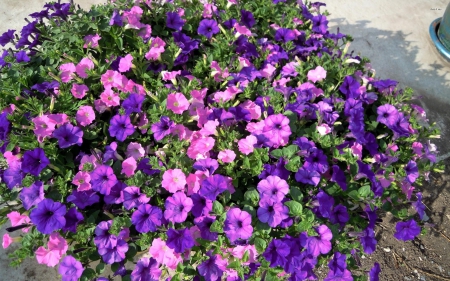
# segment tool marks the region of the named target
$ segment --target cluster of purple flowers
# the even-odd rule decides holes
[[[20,227],[35,226],[41,234],[54,235],[59,232],[72,238],[77,231],[93,231],[95,236],[86,243],[93,243],[104,264],[120,265],[115,275],[128,275],[125,264],[134,247],[149,248],[149,256],[140,258],[131,273],[131,280],[159,280],[177,269],[177,264],[194,257],[193,250],[203,252],[203,257],[194,271],[208,281],[221,280],[224,276],[230,281],[247,280],[261,275],[261,263],[266,262],[292,281],[317,279],[314,270],[321,255],[329,259],[329,273],[325,280],[354,280],[347,266],[346,253],[333,250],[331,224],[339,235],[345,233],[358,239],[364,252],[370,255],[376,248],[375,227],[378,218],[374,201],[392,202],[385,192],[393,183],[401,186],[402,196],[411,199],[416,181],[421,180],[420,162],[436,162],[436,148],[430,143],[406,142],[410,147],[399,150],[398,143],[418,132],[413,123],[423,110],[416,105],[410,116],[385,100],[395,93],[396,81],[376,80],[366,73],[371,67],[362,64],[356,73],[345,76],[337,92],[329,93],[326,66],[311,62],[310,57],[344,59],[357,66],[362,58],[343,55],[336,42],[346,36],[328,32],[328,18],[320,12],[321,2],[313,3],[308,7],[300,2],[301,17],[265,26],[251,11],[236,8],[237,0],[229,0],[226,8],[207,3],[201,5],[203,15],[190,18],[182,8],[171,10],[150,1],[140,1],[124,10],[117,3],[110,19],[111,30],[123,30],[148,45],[148,52],[115,53],[106,58],[96,50],[106,46],[102,38],[110,38],[109,34],[84,34],[84,44],[74,56],[87,52],[90,56],[73,58],[58,67],[61,72],[22,91],[27,95],[51,101],[49,112],[26,113],[28,128],[39,147],[24,149],[8,146],[11,134],[15,134],[10,119],[22,114],[13,103],[0,112],[0,150],[4,156],[0,163],[0,182],[11,190],[21,188],[19,198],[31,217],[20,217]],[[35,20],[24,27],[15,48],[25,49],[15,53],[16,62],[24,65],[33,62],[33,50],[39,43],[43,19],[53,19],[60,25],[72,15],[70,4],[46,4],[45,10],[31,15]],[[65,281],[78,279],[84,272],[76,251],[59,261],[64,252],[49,241],[48,249],[41,247],[40,251],[59,251],[58,259],[39,259],[48,266],[60,262],[59,272]],[[395,237],[400,240],[410,240],[420,234],[420,227],[414,219],[397,223]],[[378,135],[368,129],[368,117],[376,108],[376,131],[388,136],[381,144]],[[157,25],[150,26],[147,12],[159,14],[170,34]],[[70,112],[51,113],[54,105],[70,98]],[[233,61],[223,61],[212,48],[225,39],[229,43],[219,56],[231,56]],[[421,193],[416,193],[417,201],[412,203],[422,220],[425,216]],[[0,37],[0,45],[15,43],[14,30],[9,30]],[[352,224],[352,232],[346,227],[354,214],[369,222]],[[6,50],[0,58],[0,69],[14,66],[4,61],[9,54]],[[273,0],[270,7],[281,11],[285,1]],[[370,271],[371,280],[378,280],[379,264]],[[404,167],[401,173],[394,175],[391,164]],[[231,260],[241,260],[245,268],[231,266]],[[150,237],[154,239],[145,247],[138,243]],[[258,238],[267,244],[262,250],[256,243]],[[258,34],[266,28],[275,30],[272,34]],[[407,163],[402,163],[404,150],[410,157]],[[24,178],[33,182],[23,187]],[[304,31],[311,23],[311,34]],[[157,88],[151,83],[164,81]],[[236,18],[223,15],[228,12]],[[127,49],[135,43],[127,43]]]

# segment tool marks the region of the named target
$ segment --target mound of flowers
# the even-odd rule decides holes
[[[421,193],[416,191],[432,170],[441,171],[442,167],[436,163],[436,147],[429,141],[440,133],[427,123],[425,110],[411,103],[412,89],[397,89],[397,81],[376,79],[368,59],[347,54],[350,36],[328,31],[327,14],[319,11],[324,4],[289,0],[145,1],[116,0],[84,11],[69,3],[48,3],[41,12],[34,13],[20,32],[9,30],[1,36],[0,78],[0,224],[10,220],[11,226],[3,237],[3,248],[13,243],[19,246],[11,255],[13,265],[19,265],[26,257],[35,257],[39,263],[58,268],[63,280],[108,280],[118,275],[124,280],[316,280],[316,267],[328,264],[329,270],[326,280],[378,280],[380,268],[377,262],[369,273],[349,271],[358,268],[360,255],[375,252],[377,242],[374,231],[380,211],[391,212],[398,220],[395,237],[400,240],[410,240],[421,234],[426,216]],[[411,205],[417,212],[407,212]]]

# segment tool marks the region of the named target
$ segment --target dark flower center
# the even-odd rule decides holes
[[[52,211],[47,211],[46,215],[50,217],[51,216],[53,216],[54,212]]]
[[[240,228],[244,227],[243,226],[243,222],[241,221],[237,221],[237,226]]]
[[[207,30],[209,32],[213,31],[211,30],[213,29],[209,27]]]
[[[275,127],[280,130],[281,128],[282,130],[282,125],[281,124],[277,124]]]
[[[389,114],[387,112],[383,114],[384,119],[385,118],[389,117]]]
[[[269,212],[273,212],[274,210],[273,206],[269,206],[268,209]]]
[[[272,191],[272,195],[276,195],[278,190],[274,188]]]

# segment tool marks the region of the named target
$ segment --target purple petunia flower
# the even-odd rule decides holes
[[[169,119],[169,117],[165,116],[161,116],[160,121],[161,122],[156,123],[151,126],[151,130],[154,134],[154,137],[156,141],[162,140],[165,136],[170,134],[171,130],[175,125],[174,122]]]
[[[369,281],[379,281],[379,274],[381,271],[379,263],[375,262],[373,267],[371,269],[369,273]]]
[[[258,208],[257,213],[258,219],[264,223],[268,223],[272,227],[276,227],[281,224],[281,222],[289,217],[289,208],[280,202],[273,203],[266,200],[268,199],[261,199],[259,203],[260,208]]]
[[[25,175],[24,174],[22,170],[22,163],[19,161],[13,161],[13,162],[9,164],[9,166],[3,173],[3,175],[0,174],[0,175],[2,179],[6,184],[9,189],[12,189],[18,185],[21,185],[23,179]]]
[[[275,267],[279,266],[284,267],[287,262],[286,256],[287,257],[288,256],[290,252],[290,248],[288,244],[279,239],[273,239],[269,244],[265,251],[264,250],[263,256],[266,260],[270,262],[270,267]]]
[[[423,219],[425,215],[425,206],[422,202],[422,194],[423,193],[419,192],[415,195],[417,196],[417,201],[410,204],[412,204],[412,205],[416,210],[418,214],[420,219],[423,220]]]
[[[198,194],[206,198],[207,199],[214,201],[218,195],[227,190],[227,182],[225,177],[221,175],[213,175],[202,181],[201,186],[198,192]]]
[[[149,158],[143,158],[138,164],[136,170],[141,171],[146,174],[149,175],[153,175],[161,173],[159,172],[161,171],[157,169],[153,169],[151,165],[149,164],[150,160]]]
[[[343,94],[345,94],[347,99],[352,98],[357,100],[359,99],[359,95],[358,91],[360,87],[361,86],[357,80],[352,77],[352,76],[349,75],[344,78],[344,82],[342,84],[339,89]]]
[[[217,255],[212,254],[208,252],[209,259],[206,260],[201,263],[198,267],[199,274],[205,278],[205,280],[212,281],[220,281],[223,274],[223,271],[217,262]]]
[[[111,187],[115,185],[118,181],[116,176],[115,175],[113,169],[109,166],[105,165],[101,165],[96,168],[90,173],[92,190],[96,191],[104,195],[109,195],[110,193]]]
[[[23,50],[18,52],[15,55],[15,56],[17,63],[25,62],[29,62],[30,60],[30,59],[26,53],[27,52]]]
[[[376,240],[373,227],[368,227],[363,231],[363,235],[360,238],[361,245],[363,246],[363,249],[366,254],[370,254],[374,252],[376,250],[377,240]]]
[[[295,40],[296,36],[297,37],[295,32],[293,30],[285,28],[280,28],[276,31],[275,35],[275,39],[276,41],[280,41],[284,43]]]
[[[289,186],[285,180],[277,176],[268,176],[267,178],[259,182],[257,186],[258,191],[261,195],[261,199],[267,201],[267,203],[272,204],[279,202],[281,202],[289,191]]]
[[[219,33],[220,30],[218,26],[216,21],[211,19],[203,19],[199,24],[199,26],[197,30],[198,34],[203,35],[209,39],[215,34]]]
[[[312,149],[310,155],[305,159],[304,168],[311,171],[314,170],[322,174],[326,172],[327,171],[329,167],[327,159],[327,156],[323,153],[324,152],[320,149],[314,148],[316,149]]]
[[[0,45],[4,46],[9,43],[13,43],[15,30],[9,30],[5,32],[0,36]]]
[[[31,211],[30,216],[31,222],[36,225],[38,231],[44,234],[51,234],[53,231],[58,230],[64,227],[66,223],[66,220],[64,216],[66,213],[66,207],[62,204],[54,201],[50,199],[45,199],[39,203],[36,208]]]
[[[72,256],[68,256],[64,257],[58,269],[58,273],[62,275],[62,281],[74,281],[78,280],[81,276],[84,270],[84,268],[81,263]]]
[[[345,225],[349,220],[349,215],[346,207],[340,204],[338,205],[337,205],[333,208],[332,212],[329,217],[330,222],[334,224],[340,224],[341,227],[344,227]]]
[[[98,253],[102,256],[103,261],[108,264],[112,264],[114,263],[123,261],[125,259],[125,255],[129,248],[127,242],[121,239],[118,239],[116,245],[115,245],[111,247],[102,247],[98,249]]]
[[[110,248],[116,245],[118,240],[117,236],[109,233],[109,230],[112,224],[112,220],[108,220],[110,221],[103,221],[98,224],[95,229],[95,233],[94,244],[99,248],[106,248],[106,247]]]
[[[406,173],[406,178],[409,183],[414,183],[415,181],[419,176],[419,172],[418,167],[415,161],[411,160],[410,160],[406,166],[405,165],[404,169]]]
[[[93,190],[81,191],[74,190],[71,195],[68,196],[67,199],[68,202],[71,202],[76,205],[79,209],[83,209],[94,204],[99,202],[100,198]]]
[[[209,158],[205,159],[202,159],[198,160],[194,163],[193,168],[197,170],[206,172],[207,170],[209,173],[209,175],[211,175],[218,169],[219,165],[217,160]]]
[[[242,10],[241,10],[241,19],[240,23],[244,25],[249,28],[251,28],[254,26],[255,22],[255,20],[252,13],[250,11]]]
[[[396,232],[393,236],[399,240],[405,241],[412,240],[417,236],[419,235],[421,231],[421,227],[417,224],[415,220],[412,219],[406,222],[398,222],[396,225]]]
[[[194,222],[200,230],[201,238],[207,240],[213,241],[217,240],[218,234],[218,233],[210,231],[210,228],[214,221],[215,221],[215,217],[211,217],[203,216],[195,219]]]
[[[166,26],[169,28],[180,31],[183,25],[184,25],[184,21],[177,12],[168,12],[166,15]]]
[[[118,10],[114,10],[110,20],[109,25],[113,26],[111,25],[123,26],[123,22]]]
[[[170,228],[169,228],[167,232],[167,234],[168,238],[166,243],[168,247],[172,249],[177,253],[182,253],[186,250],[191,249],[195,244],[194,240],[188,228],[177,230]]]
[[[107,204],[119,204],[124,202],[124,195],[123,191],[127,186],[126,184],[120,181],[116,181],[118,182],[113,186],[111,187],[110,192],[109,194],[104,196],[104,202]]]
[[[134,112],[139,113],[143,110],[141,109],[144,99],[145,101],[145,96],[140,94],[132,93],[123,101],[122,106],[125,110],[125,114],[129,115]]]
[[[291,134],[291,130],[289,126],[289,119],[285,116],[281,114],[277,114],[275,115],[271,115],[267,117],[264,121],[264,125],[263,132],[264,136],[270,140],[270,144],[275,148],[286,145],[288,143],[289,137]]]
[[[80,146],[82,143],[83,132],[80,127],[76,126],[73,126],[73,125],[69,123],[65,123],[65,124],[56,129],[53,133],[52,136],[58,139],[58,144],[60,148],[66,148],[73,145],[77,144]]]
[[[318,236],[312,236],[307,239],[306,245],[308,253],[309,253],[315,257],[319,256],[321,254],[326,254],[331,250],[332,246],[331,244],[332,234],[331,230],[325,225],[320,225],[316,230],[316,232],[320,235]]]
[[[347,185],[346,181],[347,181],[345,174],[340,168],[339,166],[335,165],[332,166],[333,173],[330,181],[335,182],[340,186],[343,191],[347,190]]]
[[[140,188],[135,186],[129,186],[125,188],[124,188],[122,192],[124,201],[123,202],[124,207],[128,210],[130,210],[133,208],[138,207],[143,204],[148,203],[151,199],[146,196],[147,195],[140,192]]]
[[[319,193],[316,196],[319,205],[318,209],[321,216],[325,218],[329,218],[331,215],[332,210],[334,205],[334,198],[323,191],[324,190],[319,189]]]
[[[28,210],[33,206],[45,199],[44,195],[44,191],[43,184],[41,181],[35,181],[31,186],[27,188],[23,188],[21,192],[19,197],[22,201],[23,205],[26,210]]]
[[[308,170],[303,167],[296,172],[295,177],[296,181],[299,182],[312,185],[317,186],[320,181],[320,173],[315,170]]]
[[[185,221],[190,210],[192,209],[193,203],[192,199],[188,197],[182,192],[177,192],[166,199],[165,204],[166,209],[164,212],[164,217],[168,220],[174,223],[181,223]]]
[[[343,272],[347,267],[346,259],[347,259],[346,255],[342,254],[339,252],[335,252],[333,256],[333,259],[328,263],[329,269],[335,272],[339,272],[337,271]]]
[[[83,215],[79,212],[77,211],[76,207],[73,207],[69,209],[65,216],[66,222],[65,226],[63,227],[63,231],[70,231],[76,233],[76,229],[78,224],[84,219]]]
[[[258,178],[262,179],[266,179],[267,177],[271,175],[273,176],[277,176],[284,180],[288,180],[289,176],[292,173],[286,169],[285,166],[288,162],[284,159],[280,158],[278,162],[274,165],[266,164],[264,164],[264,169],[258,177]]]
[[[313,17],[312,20],[312,31],[317,33],[325,35],[327,33],[328,25],[327,27],[328,21],[325,15],[323,15],[319,14],[319,15]]]
[[[35,176],[39,176],[40,172],[50,163],[49,159],[47,158],[43,149],[41,148],[34,148],[36,149],[30,151],[26,151],[23,156],[22,163],[22,171],[25,173],[30,173],[30,174]]]
[[[343,271],[336,271],[330,270],[324,281],[352,281],[354,280],[351,273],[348,269],[344,269]]]
[[[109,132],[111,136],[112,137],[116,137],[119,141],[123,142],[127,137],[133,134],[135,130],[133,125],[131,123],[130,117],[127,115],[116,115],[111,119],[110,123]]]
[[[378,107],[377,110],[378,117],[377,118],[377,122],[384,124],[389,127],[393,125],[395,122],[399,113],[397,109],[392,105],[388,104],[384,104],[384,105]]]
[[[191,212],[194,216],[195,217],[199,217],[205,215],[206,215],[212,210],[213,202],[212,200],[207,199],[204,197],[196,193],[195,193],[191,195],[191,198],[193,202],[193,206],[191,210]]]
[[[131,217],[132,222],[138,232],[142,233],[146,233],[150,231],[155,232],[157,229],[160,225],[161,227],[163,214],[161,209],[157,207],[146,204],[141,204],[133,213]]]
[[[6,112],[4,112],[0,114],[0,141],[4,141],[7,140],[8,135],[11,129],[11,122],[7,119],[8,113]]]
[[[226,219],[224,225],[224,231],[228,239],[232,242],[234,242],[239,239],[249,239],[252,235],[253,231],[253,227],[251,225],[251,221],[252,217],[248,212],[240,210],[239,208],[231,208],[226,215]]]
[[[137,262],[137,263],[134,269],[131,274],[131,281],[159,281],[162,272],[159,268],[159,264],[158,263],[154,258],[144,257]]]

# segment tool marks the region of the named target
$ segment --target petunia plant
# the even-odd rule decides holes
[[[421,193],[417,191],[432,171],[442,172],[442,165],[436,162],[437,149],[430,139],[440,137],[436,128],[428,123],[424,110],[412,102],[412,89],[399,89],[396,81],[377,79],[368,59],[348,53],[350,36],[329,31],[327,14],[320,11],[324,4],[289,0],[143,1],[115,0],[84,11],[69,3],[47,3],[42,11],[34,13],[20,32],[9,30],[0,36],[1,53],[0,60],[0,223],[11,222],[2,244],[5,249],[12,243],[19,245],[10,256],[15,266],[28,257],[35,257],[39,263],[57,268],[63,280],[172,280],[317,280],[315,268],[328,265],[329,271],[324,280],[378,280],[380,266],[376,262],[370,272],[358,271],[358,256],[374,252],[376,248],[375,228],[381,212],[390,211],[397,220],[395,237],[400,240],[411,240],[425,232],[426,215]]]

